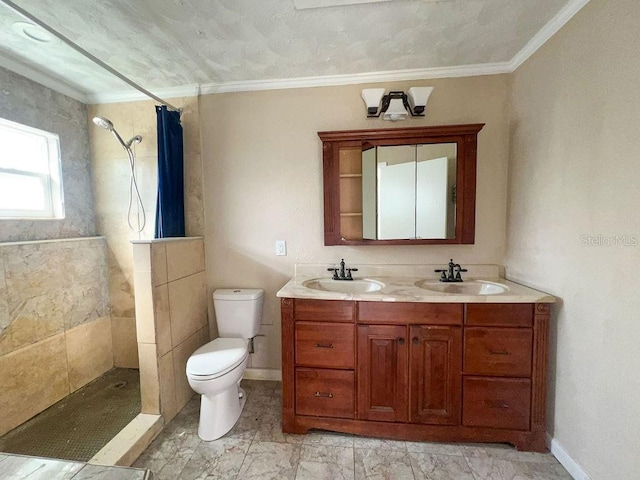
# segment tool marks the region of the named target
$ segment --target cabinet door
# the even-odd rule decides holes
[[[411,343],[410,350],[410,373],[411,383],[410,402],[411,406],[410,421],[414,423],[456,425],[461,423],[461,385],[462,335],[461,328],[457,327],[427,326],[410,326]]]
[[[386,421],[407,421],[408,361],[407,326],[367,325],[359,325],[358,330],[358,393],[358,418],[367,420]]]

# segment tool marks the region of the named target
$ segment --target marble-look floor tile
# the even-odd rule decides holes
[[[163,431],[142,454],[133,465],[135,467],[151,469],[154,473],[154,480],[171,480],[175,479],[185,466],[201,442],[200,438],[196,434],[184,432],[180,433],[173,429]]]
[[[355,479],[396,480],[413,480],[414,478],[410,457],[408,451],[389,449],[365,449],[355,448]]]
[[[465,444],[460,446],[463,456],[471,458],[498,458],[506,460],[527,462],[544,463],[558,463],[554,456],[550,453],[525,452],[519,451],[510,445],[504,444]]]
[[[266,480],[273,479],[294,479],[299,459],[301,446],[288,443],[264,442],[254,442],[247,453],[237,478]]]
[[[458,444],[448,443],[424,442],[406,442],[407,450],[411,453],[424,453],[446,455],[462,456],[463,452],[461,448]]]
[[[255,436],[252,438],[257,442],[274,442],[302,444],[305,437],[304,435],[300,435],[283,433],[280,419],[276,420],[257,424]]]
[[[480,457],[472,458],[470,457],[466,459],[474,475],[476,480],[571,480],[571,476],[568,473],[559,463],[511,461],[493,457]]]
[[[298,480],[352,480],[355,478],[354,465],[354,448],[346,447],[316,446],[310,445],[304,445],[301,450],[300,459],[295,479]]]
[[[75,476],[85,464],[82,463],[51,459],[40,458],[21,456],[9,456],[1,461],[2,470],[2,478],[14,480],[69,480]]]
[[[303,436],[303,444],[308,445],[320,445],[342,447],[354,447],[354,436],[346,434],[323,431],[311,431]]]
[[[244,380],[243,379],[241,386],[248,392],[254,392],[259,395],[276,395],[277,392],[281,391],[282,386],[281,382],[277,381]]]
[[[460,456],[425,453],[410,453],[411,464],[416,479],[425,480],[474,480],[474,477],[464,457]]]
[[[145,480],[145,470],[132,468],[108,466],[104,466],[87,464],[83,466],[81,470],[73,477],[73,480]]]
[[[406,442],[402,441],[385,439],[365,437],[354,437],[354,448],[373,449],[384,449],[399,450],[406,451],[407,449]]]
[[[236,478],[251,444],[251,440],[239,438],[224,438],[209,442],[201,441],[193,454],[178,476],[174,477],[183,480],[208,479],[207,480]]]

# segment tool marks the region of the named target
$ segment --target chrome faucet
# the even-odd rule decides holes
[[[328,268],[328,270],[333,272],[332,280],[344,280],[349,281],[353,280],[351,271],[358,271],[358,268],[345,268],[345,264],[344,259],[341,259],[340,268]]]
[[[448,269],[437,269],[433,271],[441,274],[440,278],[440,282],[464,282],[461,276],[461,272],[467,272],[468,270],[462,268],[460,264],[455,264],[451,258],[448,265]]]

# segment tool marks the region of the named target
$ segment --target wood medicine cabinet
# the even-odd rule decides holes
[[[485,124],[321,132],[317,133],[323,143],[323,166],[325,245],[349,245],[468,244],[474,244],[477,134]]]

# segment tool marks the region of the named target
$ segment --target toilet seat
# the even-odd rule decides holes
[[[197,349],[187,361],[186,370],[187,375],[193,379],[201,381],[210,380],[222,376],[240,365],[248,355],[247,340],[240,338],[218,338]]]

